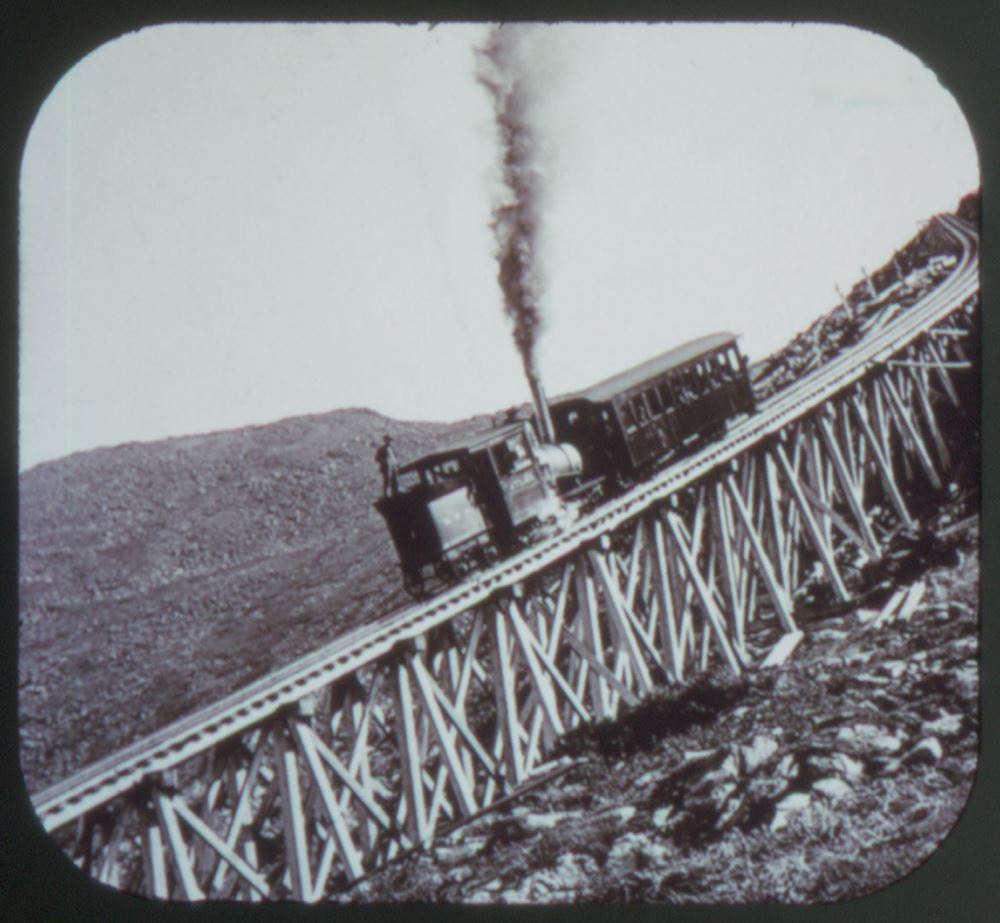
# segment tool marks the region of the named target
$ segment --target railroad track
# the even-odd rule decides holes
[[[32,800],[46,830],[55,830],[142,783],[144,779],[169,770],[218,743],[239,734],[292,707],[302,699],[390,653],[395,648],[460,615],[468,609],[595,541],[645,510],[755,446],[857,382],[875,366],[884,363],[961,306],[979,288],[976,233],[960,219],[942,215],[935,220],[962,246],[961,256],[946,281],[870,337],[764,403],[758,413],[735,424],[724,439],[683,460],[578,521],[564,533],[536,545],[424,603],[408,607],[348,633],[307,656],[97,762],[36,795]]]

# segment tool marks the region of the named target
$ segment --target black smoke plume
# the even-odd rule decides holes
[[[539,415],[539,424],[545,437],[552,440],[551,427],[535,359],[535,345],[542,326],[540,301],[542,285],[537,258],[537,241],[540,225],[541,176],[537,168],[537,140],[529,115],[532,88],[524,64],[524,43],[528,27],[518,26],[494,27],[479,52],[478,80],[490,93],[502,148],[502,177],[505,196],[494,206],[492,226],[497,241],[498,277],[503,292],[505,309],[513,324],[513,336],[521,357]]]

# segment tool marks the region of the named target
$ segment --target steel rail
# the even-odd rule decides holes
[[[855,383],[873,367],[906,347],[917,336],[957,310],[979,288],[976,233],[950,215],[936,218],[962,247],[961,257],[947,278],[931,292],[900,313],[889,325],[765,402],[755,414],[735,424],[723,440],[688,457],[578,521],[565,532],[532,547],[428,601],[388,615],[348,633],[308,655],[98,761],[32,797],[33,804],[46,830],[58,829],[106,801],[139,785],[144,779],[174,767],[223,740],[250,729],[307,696],[388,654],[393,648],[457,616],[501,590],[509,588],[587,544],[761,442]]]

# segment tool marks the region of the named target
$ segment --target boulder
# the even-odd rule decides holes
[[[839,730],[836,738],[838,742],[850,746],[863,753],[896,753],[903,747],[903,739],[890,733],[883,729],[871,724],[858,724],[853,726],[843,727]]]
[[[824,797],[832,802],[836,802],[841,800],[852,792],[851,786],[838,777],[827,777],[816,781],[813,785],[813,789]]]
[[[799,792],[789,794],[775,805],[775,813],[770,826],[772,833],[787,826],[791,817],[809,808],[811,804],[811,797],[808,793]]]
[[[579,812],[551,812],[543,814],[534,814],[528,815],[522,818],[521,822],[526,830],[534,832],[534,831],[551,829],[568,817],[574,816],[578,816]]]
[[[943,747],[936,737],[931,736],[923,739],[916,744],[903,759],[904,763],[908,765],[931,764],[939,761],[943,755]]]
[[[741,816],[746,805],[746,801],[739,793],[731,797],[723,804],[718,818],[715,824],[716,830],[723,830],[729,827]]]
[[[537,872],[527,880],[528,891],[534,899],[549,899],[553,901],[568,899],[585,892],[587,884],[598,872],[597,864],[591,856],[568,853],[560,856],[554,867]]]
[[[645,834],[630,832],[617,839],[609,851],[605,863],[606,870],[614,874],[620,874],[633,871],[639,866],[641,849],[649,843]]]
[[[626,824],[636,815],[636,808],[630,804],[624,806],[607,809],[596,812],[595,817],[613,817],[621,827]]]
[[[756,735],[749,746],[741,746],[739,750],[743,773],[751,774],[764,764],[777,752],[778,744],[773,738],[763,735]]]
[[[962,717],[956,714],[944,713],[939,718],[934,720],[923,723],[922,730],[928,734],[950,736],[956,735],[961,731],[962,723]]]
[[[672,806],[656,809],[652,815],[651,821],[654,827],[659,829],[663,829],[667,826],[668,822],[675,812]]]
[[[669,847],[660,843],[654,842],[646,842],[640,849],[641,866],[645,868],[650,866],[660,868],[667,867],[672,861],[676,859],[676,853]]]
[[[690,796],[699,797],[718,789],[732,786],[739,776],[739,769],[736,757],[730,754],[715,768],[705,773],[690,789]]]

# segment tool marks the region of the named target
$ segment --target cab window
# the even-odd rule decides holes
[[[506,438],[502,443],[494,447],[493,452],[499,473],[502,477],[521,470],[530,466],[531,462],[525,438],[522,432]]]

